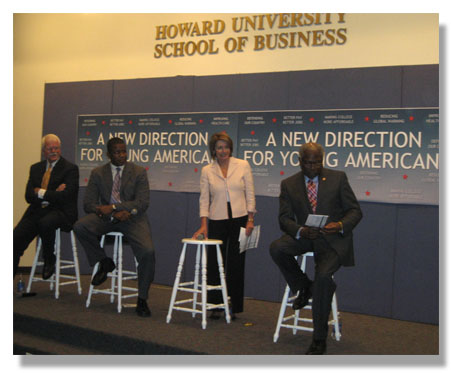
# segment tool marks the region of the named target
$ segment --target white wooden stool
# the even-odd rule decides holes
[[[292,313],[285,316],[287,306],[292,307],[292,301],[296,298],[296,294],[290,297],[290,289],[288,285],[286,287],[281,305],[277,324],[273,339],[276,343],[279,337],[280,328],[285,328],[292,329],[294,335],[299,330],[308,331],[312,332],[314,327],[306,326],[313,323],[312,318],[302,317],[299,315],[301,310],[297,310]],[[329,323],[333,328],[332,335],[338,342],[341,337],[341,328],[339,320],[339,313],[337,307],[337,303],[336,294],[334,293],[331,306],[332,310],[332,317]],[[302,255],[301,270],[305,273],[306,265],[306,261],[307,257],[313,257],[313,252],[309,252]],[[311,310],[311,298],[308,304],[302,309]]]
[[[80,277],[78,257],[76,242],[75,236],[73,230],[70,231],[73,260],[65,260],[61,259],[61,230],[59,227],[55,232],[55,250],[54,252],[56,257],[55,268],[55,272],[49,279],[45,280],[38,276],[35,276],[37,266],[43,266],[44,262],[39,260],[39,258],[42,246],[42,241],[40,237],[38,239],[37,247],[27,287],[27,293],[31,292],[31,287],[33,282],[41,281],[50,283],[50,290],[55,289],[55,298],[59,299],[59,287],[62,286],[72,284],[77,284],[78,288],[78,293],[81,294],[82,292]],[[74,268],[75,274],[73,275],[61,273],[61,270],[67,269]],[[62,279],[67,279],[67,281],[62,281]]]
[[[223,263],[220,247],[223,241],[211,239],[199,240],[186,238],[182,240],[183,246],[179,261],[177,272],[172,292],[167,319],[167,323],[170,322],[173,310],[191,312],[193,317],[198,313],[202,314],[202,328],[205,329],[207,324],[206,317],[207,311],[220,308],[224,308],[227,324],[231,321],[229,310],[227,289]],[[217,258],[221,285],[207,285],[207,246],[211,245],[216,246]],[[195,265],[194,281],[180,283],[180,280],[184,265],[186,250],[188,245],[197,245]],[[207,303],[207,291],[212,290],[222,290],[223,304],[213,304]],[[193,293],[193,297],[176,301],[177,291],[183,291]],[[200,292],[201,296],[201,310],[198,309],[197,296]],[[201,264],[201,285],[199,291],[199,270]],[[193,303],[190,308],[180,306],[186,303]]]
[[[97,294],[105,294],[110,295],[110,300],[112,304],[116,295],[118,300],[117,309],[118,313],[120,313],[123,307],[136,305],[123,304],[121,300],[128,298],[138,296],[138,290],[136,287],[126,286],[122,285],[124,281],[133,280],[137,280],[138,277],[137,272],[137,262],[135,257],[134,259],[135,267],[135,271],[123,269],[123,234],[119,232],[110,232],[101,237],[100,245],[103,249],[105,240],[105,236],[113,236],[114,238],[113,260],[115,264],[116,268],[107,276],[111,278],[111,288],[105,288],[97,289],[91,284],[90,286],[88,296],[86,303],[86,307],[89,307],[92,295]],[[97,271],[99,263],[96,263],[93,269],[91,281]],[[123,294],[124,291],[130,292],[126,294]]]

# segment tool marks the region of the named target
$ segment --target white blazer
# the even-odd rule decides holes
[[[246,215],[250,212],[256,212],[255,207],[255,197],[253,177],[250,165],[247,161],[230,157],[228,169],[227,178],[224,178],[218,163],[216,160],[202,168],[200,184],[200,217],[207,217],[213,220],[219,220],[228,219],[227,206],[227,188],[229,194],[232,213],[233,218],[241,217]]]

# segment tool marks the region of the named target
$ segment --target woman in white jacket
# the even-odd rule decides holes
[[[224,261],[228,294],[231,300],[231,309],[232,321],[236,318],[235,314],[243,311],[244,287],[245,252],[240,254],[238,238],[241,226],[246,228],[246,234],[250,235],[254,227],[255,197],[252,171],[247,161],[232,157],[233,145],[231,138],[226,133],[216,133],[210,138],[209,147],[213,162],[202,168],[200,184],[200,208],[201,228],[192,236],[195,238],[201,235],[207,238],[223,240],[221,250]],[[207,265],[207,281],[209,285],[218,285],[220,282],[215,248],[209,246]],[[222,303],[222,296],[220,290],[208,291],[208,303],[217,304]],[[217,319],[220,317],[220,310],[213,310],[209,318]]]

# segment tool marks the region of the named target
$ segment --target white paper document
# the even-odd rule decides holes
[[[256,225],[258,226],[254,226],[254,228],[250,236],[246,236],[246,229],[242,227],[241,226],[239,239],[240,245],[240,253],[245,252],[243,251],[250,249],[255,248],[259,245],[258,244],[260,233],[260,225]]]
[[[305,223],[305,226],[311,227],[322,228],[324,227],[329,216],[327,215],[319,215],[309,214],[307,219]]]

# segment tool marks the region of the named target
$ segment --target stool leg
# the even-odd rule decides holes
[[[298,326],[300,310],[295,310],[294,315],[293,326]],[[295,328],[293,328],[293,334],[294,336],[297,332],[297,329]]]
[[[335,339],[338,341],[340,341],[341,335],[340,324],[338,311],[337,307],[337,303],[336,294],[334,293],[332,301],[332,310],[333,320],[333,324],[335,335]]]
[[[202,249],[202,271],[201,269],[202,277],[202,283],[201,287],[202,291],[202,328],[205,329],[207,325],[206,315],[207,301],[207,260],[206,247],[204,244],[200,245]]]
[[[231,319],[230,315],[228,302],[227,287],[225,277],[223,264],[221,252],[219,243],[216,246],[217,255],[217,259],[219,270],[221,285],[223,298],[225,313],[225,315],[227,323],[230,323]]]
[[[37,265],[42,245],[42,242],[40,237],[38,237],[36,253],[33,262],[31,272],[29,278],[27,289],[27,293],[31,292],[31,288]]]
[[[72,252],[73,254],[74,268],[76,276],[77,284],[78,288],[78,292],[81,296],[82,292],[79,265],[78,259],[78,255],[75,235],[73,230],[71,230],[70,234],[71,238]]]
[[[278,339],[281,326],[286,310],[288,300],[290,291],[288,284],[285,289],[285,290],[279,313],[279,315],[275,332],[273,338],[274,344]]]
[[[118,313],[120,313],[122,308],[122,292],[123,272],[123,254],[122,239],[121,237],[117,237],[118,241],[118,271]]]
[[[56,267],[54,276],[55,282],[55,299],[59,299],[60,274],[61,268],[61,231],[59,228],[56,230],[55,239],[55,245],[56,263]]]
[[[193,290],[194,288],[193,299],[193,310],[197,310],[197,300],[199,284],[199,280],[200,260],[200,246],[198,245],[196,252],[195,266],[194,279],[194,285]],[[192,314],[193,318],[194,316],[195,318],[196,314],[194,311]]]
[[[171,318],[174,305],[180,280],[184,262],[185,258],[187,243],[184,243],[180,257],[176,275],[172,291],[170,303],[168,312],[166,320],[167,323],[170,323]]]
[[[116,280],[118,273],[118,267],[119,265],[118,260],[119,260],[118,253],[117,238],[116,236],[114,240],[113,251],[113,260],[115,264],[116,268],[112,271],[111,276],[111,289],[110,302],[112,303],[114,302],[115,294],[114,294],[116,287]]]
[[[88,295],[86,303],[86,307],[89,307],[91,299],[92,294],[94,287],[91,283],[90,285]],[[99,264],[100,263],[96,263],[93,269],[92,275],[91,278],[91,282],[94,276],[97,271]]]

